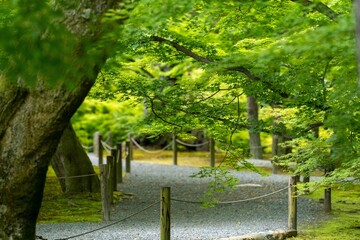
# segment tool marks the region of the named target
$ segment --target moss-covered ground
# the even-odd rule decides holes
[[[336,187],[332,189],[332,211],[327,220],[308,226],[300,226],[300,235],[292,240],[314,240],[312,239],[321,240],[355,240],[360,239],[360,185],[348,185],[346,186]],[[324,189],[318,189],[308,197],[319,200],[323,198]]]
[[[49,168],[47,175],[47,177],[42,205],[38,219],[38,223],[47,223],[70,222],[92,222],[101,221],[102,213],[101,197],[100,193],[93,193],[75,194],[71,195],[62,193],[60,185],[52,168]]]

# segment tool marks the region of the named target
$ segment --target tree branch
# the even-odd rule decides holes
[[[305,133],[308,132],[309,132],[309,131],[324,125],[324,123],[322,122],[316,122],[314,123],[309,125],[304,131]]]
[[[191,57],[200,62],[202,62],[208,64],[212,64],[213,62],[209,60],[208,59],[198,55],[197,54],[182,46],[177,43],[163,38],[158,36],[154,36],[150,37],[155,41],[161,43],[166,43],[170,45],[180,52],[184,53],[186,55]]]
[[[340,15],[323,3],[319,1],[320,2],[315,2],[308,0],[291,0],[291,1],[302,4],[303,5],[308,7],[310,6],[314,6],[313,11],[316,11],[322,14],[323,14],[332,20],[335,20]]]
[[[181,52],[190,57],[200,62],[208,64],[212,64],[216,63],[195,53],[181,45],[173,41],[157,36],[152,36],[151,39],[157,42],[162,43],[168,44],[173,47],[180,52]],[[289,94],[286,93],[274,88],[271,83],[264,81],[263,81],[258,77],[256,75],[252,74],[250,70],[242,66],[235,66],[233,67],[228,67],[226,68],[227,70],[239,72],[243,74],[253,81],[260,81],[269,89],[274,92],[279,94],[280,96],[284,98],[288,98]]]

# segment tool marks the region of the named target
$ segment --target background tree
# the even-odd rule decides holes
[[[64,131],[58,145],[55,153],[51,160],[51,164],[58,178],[63,192],[70,193],[95,192],[100,192],[100,184],[98,176],[96,175],[91,162],[87,154],[84,150],[77,137],[74,130],[70,123]],[[84,175],[89,175],[91,176],[83,177],[68,178],[66,177],[80,176]]]

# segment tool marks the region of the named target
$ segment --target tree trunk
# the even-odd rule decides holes
[[[88,156],[82,147],[70,123],[64,131],[57,148],[56,152],[53,157],[51,163],[52,167],[53,167],[57,177],[68,177],[59,179],[61,187],[63,192],[69,193],[92,192],[100,192],[100,184],[99,179],[96,175],[84,177],[67,178],[73,176],[90,175],[95,174],[92,164]]]
[[[262,149],[260,135],[260,131],[256,129],[258,124],[258,106],[257,102],[255,98],[251,96],[247,96],[247,109],[249,125],[250,153],[255,159],[262,159]]]
[[[81,46],[86,42],[94,44],[99,37],[99,33],[102,29],[99,17],[90,21],[84,18],[84,12],[91,12],[92,16],[101,16],[115,2],[102,0],[90,1],[53,1],[58,10],[63,9],[64,13],[64,22],[68,28],[69,39],[74,40],[74,36],[78,36],[76,46],[80,48],[73,49],[72,57],[63,58],[65,62],[71,60],[71,65],[77,68],[79,75],[66,75],[68,69],[58,69],[59,76],[63,78],[52,85],[47,83],[42,79],[51,79],[52,75],[46,76],[46,71],[36,77],[31,87],[26,86],[25,81],[31,79],[22,79],[21,75],[16,82],[10,82],[4,72],[0,76],[0,198],[0,239],[6,240],[35,239],[35,231],[36,221],[41,204],[47,169],[50,161],[55,151],[64,130],[67,126],[71,117],[87,95],[95,80],[100,66],[104,60],[104,53],[97,52],[97,56],[87,56],[91,52],[81,51]],[[36,51],[36,45],[34,45],[35,50],[29,47],[29,54],[43,54]],[[72,88],[63,86],[65,81],[72,81]],[[63,54],[56,50],[57,46],[51,46],[54,54]],[[49,21],[42,24],[54,24]],[[20,61],[18,64],[27,64]],[[33,12],[31,16],[38,14]],[[87,59],[86,64],[83,59]],[[48,37],[44,34],[44,38]]]
[[[284,148],[280,146],[283,142],[284,144],[284,139],[282,136],[282,135],[277,134],[273,134],[272,137],[272,157],[276,156],[280,156],[284,154],[285,152]],[[279,165],[273,164],[273,174],[277,174],[280,169]]]
[[[273,119],[273,127],[274,131],[272,137],[272,157],[276,156],[280,156],[285,154],[286,153],[286,149],[284,149],[281,145],[285,140],[283,136],[284,136],[284,128],[285,128],[284,124],[279,121],[279,117],[278,116],[274,116]],[[273,174],[277,174],[280,168],[278,165],[274,164],[273,165]],[[272,106],[273,108],[277,108],[277,106]]]
[[[7,127],[1,134],[0,147],[1,160],[0,169],[1,180],[0,185],[0,239],[34,239],[35,233],[35,224],[41,204],[44,185],[49,162],[55,150],[64,129],[69,121],[69,118],[75,111],[88,92],[93,81],[85,80],[77,90],[69,91],[59,87],[41,93],[37,91],[23,91],[13,90],[12,93],[16,95],[17,101],[12,102],[12,108],[17,110],[5,109],[4,114],[12,116],[6,121]]]

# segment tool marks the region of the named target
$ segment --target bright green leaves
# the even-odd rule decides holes
[[[359,100],[356,91],[357,77],[354,32],[354,18],[352,14],[351,2],[342,0],[316,1],[311,5],[306,1],[233,1],[197,0],[178,2],[145,0],[139,2],[131,13],[122,33],[127,38],[120,41],[121,45],[118,50],[126,57],[117,56],[104,74],[110,83],[106,88],[117,96],[120,91],[122,99],[133,98],[144,103],[148,112],[146,130],[148,134],[152,130],[157,134],[168,132],[185,132],[191,129],[206,129],[208,134],[224,142],[231,142],[250,126],[246,116],[245,95],[256,97],[262,107],[278,105],[282,108],[279,121],[286,130],[287,137],[300,139],[294,141],[299,150],[294,149],[293,155],[289,155],[289,161],[298,161],[299,167],[298,172],[304,173],[326,165],[326,159],[330,156],[335,161],[336,155],[329,154],[328,148],[345,149],[336,154],[344,159],[344,165],[352,166],[352,160],[359,158],[355,150],[359,144],[358,134],[359,125],[358,118]],[[256,125],[256,130],[271,133],[279,131],[271,126],[271,114],[263,110],[263,120]],[[333,135],[327,135],[317,140],[312,138],[311,128],[315,124],[328,128]],[[241,151],[243,140],[237,140],[236,148],[231,150],[238,159],[247,152]]]
[[[130,100],[122,103],[111,101],[103,102],[95,100],[86,100],[81,106],[73,117],[72,120],[72,124],[82,144],[88,146],[93,142],[93,135],[96,131],[100,131],[104,138],[108,138],[108,132],[117,133],[113,135],[113,143],[126,140],[128,132],[135,132],[137,125],[143,118],[143,109],[141,104],[137,104]]]
[[[332,168],[336,165],[331,160],[331,144],[322,138],[316,139],[297,138],[285,144],[285,145],[291,146],[296,148],[296,151],[293,152],[286,155],[280,156],[275,157],[274,159],[277,164],[286,168],[290,172],[296,175],[303,176],[309,176],[313,172],[322,169],[328,168]]]
[[[209,186],[205,194],[204,198],[201,199],[203,206],[201,207],[214,207],[217,202],[219,202],[218,197],[219,194],[222,194],[226,192],[226,190],[235,188],[237,183],[238,183],[238,179],[233,176],[228,170],[221,168],[217,168],[203,167],[199,172],[191,176],[193,177],[204,178],[210,178],[214,179],[209,183]]]
[[[60,75],[58,70],[66,63],[63,69],[70,69],[72,62],[71,60],[74,49],[75,39],[70,36],[64,27],[60,25],[61,17],[60,13],[52,10],[48,3],[42,2],[31,3],[19,1],[9,7],[14,11],[8,22],[4,23],[0,29],[0,35],[3,36],[0,41],[0,48],[6,56],[6,61],[1,62],[1,66],[2,71],[6,72],[9,79],[16,81],[20,79],[26,84],[34,85],[39,78],[49,83],[56,83],[61,75],[63,81],[65,76],[63,71]]]
[[[1,20],[0,27],[0,50],[3,56],[0,65],[0,69],[6,76],[9,81],[18,82],[25,86],[36,86],[37,84],[54,85],[62,84],[68,87],[73,87],[82,79],[94,79],[97,70],[95,68],[104,61],[103,57],[108,53],[106,48],[111,44],[110,39],[100,41],[101,36],[100,15],[97,15],[91,7],[84,4],[79,8],[74,4],[61,1],[44,1],[30,2],[20,1],[6,1],[7,4],[0,5],[0,11],[9,11],[8,16]]]

